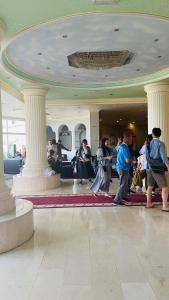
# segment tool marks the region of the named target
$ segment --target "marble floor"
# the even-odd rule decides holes
[[[31,240],[15,250],[0,255],[0,280],[1,284],[0,299],[5,300],[169,300],[169,214],[161,212],[160,207],[150,210],[140,207],[88,207],[80,208],[34,209],[35,233]],[[67,193],[80,192],[89,193],[88,184],[80,185],[71,181],[64,181],[58,191],[60,193]],[[111,187],[111,192],[116,189],[119,180],[115,180]]]

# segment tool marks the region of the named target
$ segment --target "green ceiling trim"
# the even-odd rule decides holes
[[[13,36],[18,32],[35,25],[54,19],[74,14],[85,13],[92,12],[90,13],[99,12],[106,13],[115,12],[113,13],[122,12],[127,12],[144,13],[167,17],[169,17],[169,6],[166,0],[140,0],[124,0],[120,1],[117,5],[94,5],[91,0],[52,0],[44,1],[42,6],[42,0],[31,1],[23,0],[8,1],[0,0],[0,8],[1,6],[0,16],[5,22],[7,26],[7,37]]]

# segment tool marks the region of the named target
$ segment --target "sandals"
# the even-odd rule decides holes
[[[145,206],[146,209],[151,209],[156,207],[152,204],[149,206]]]
[[[112,198],[110,197],[112,196],[107,193],[105,193],[104,196],[107,197]]]
[[[161,209],[161,211],[165,212],[169,212],[169,208],[165,208],[167,209]]]

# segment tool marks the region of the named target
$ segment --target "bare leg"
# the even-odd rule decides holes
[[[152,195],[152,191],[153,187],[152,186],[148,186],[147,191],[147,208],[152,208],[153,207],[151,199]]]
[[[163,204],[162,209],[165,210],[169,210],[168,201],[168,187],[163,187],[162,190],[162,198]]]

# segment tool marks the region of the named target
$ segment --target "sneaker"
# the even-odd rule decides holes
[[[118,203],[114,202],[112,203],[116,206],[124,206],[126,205],[122,202]]]

